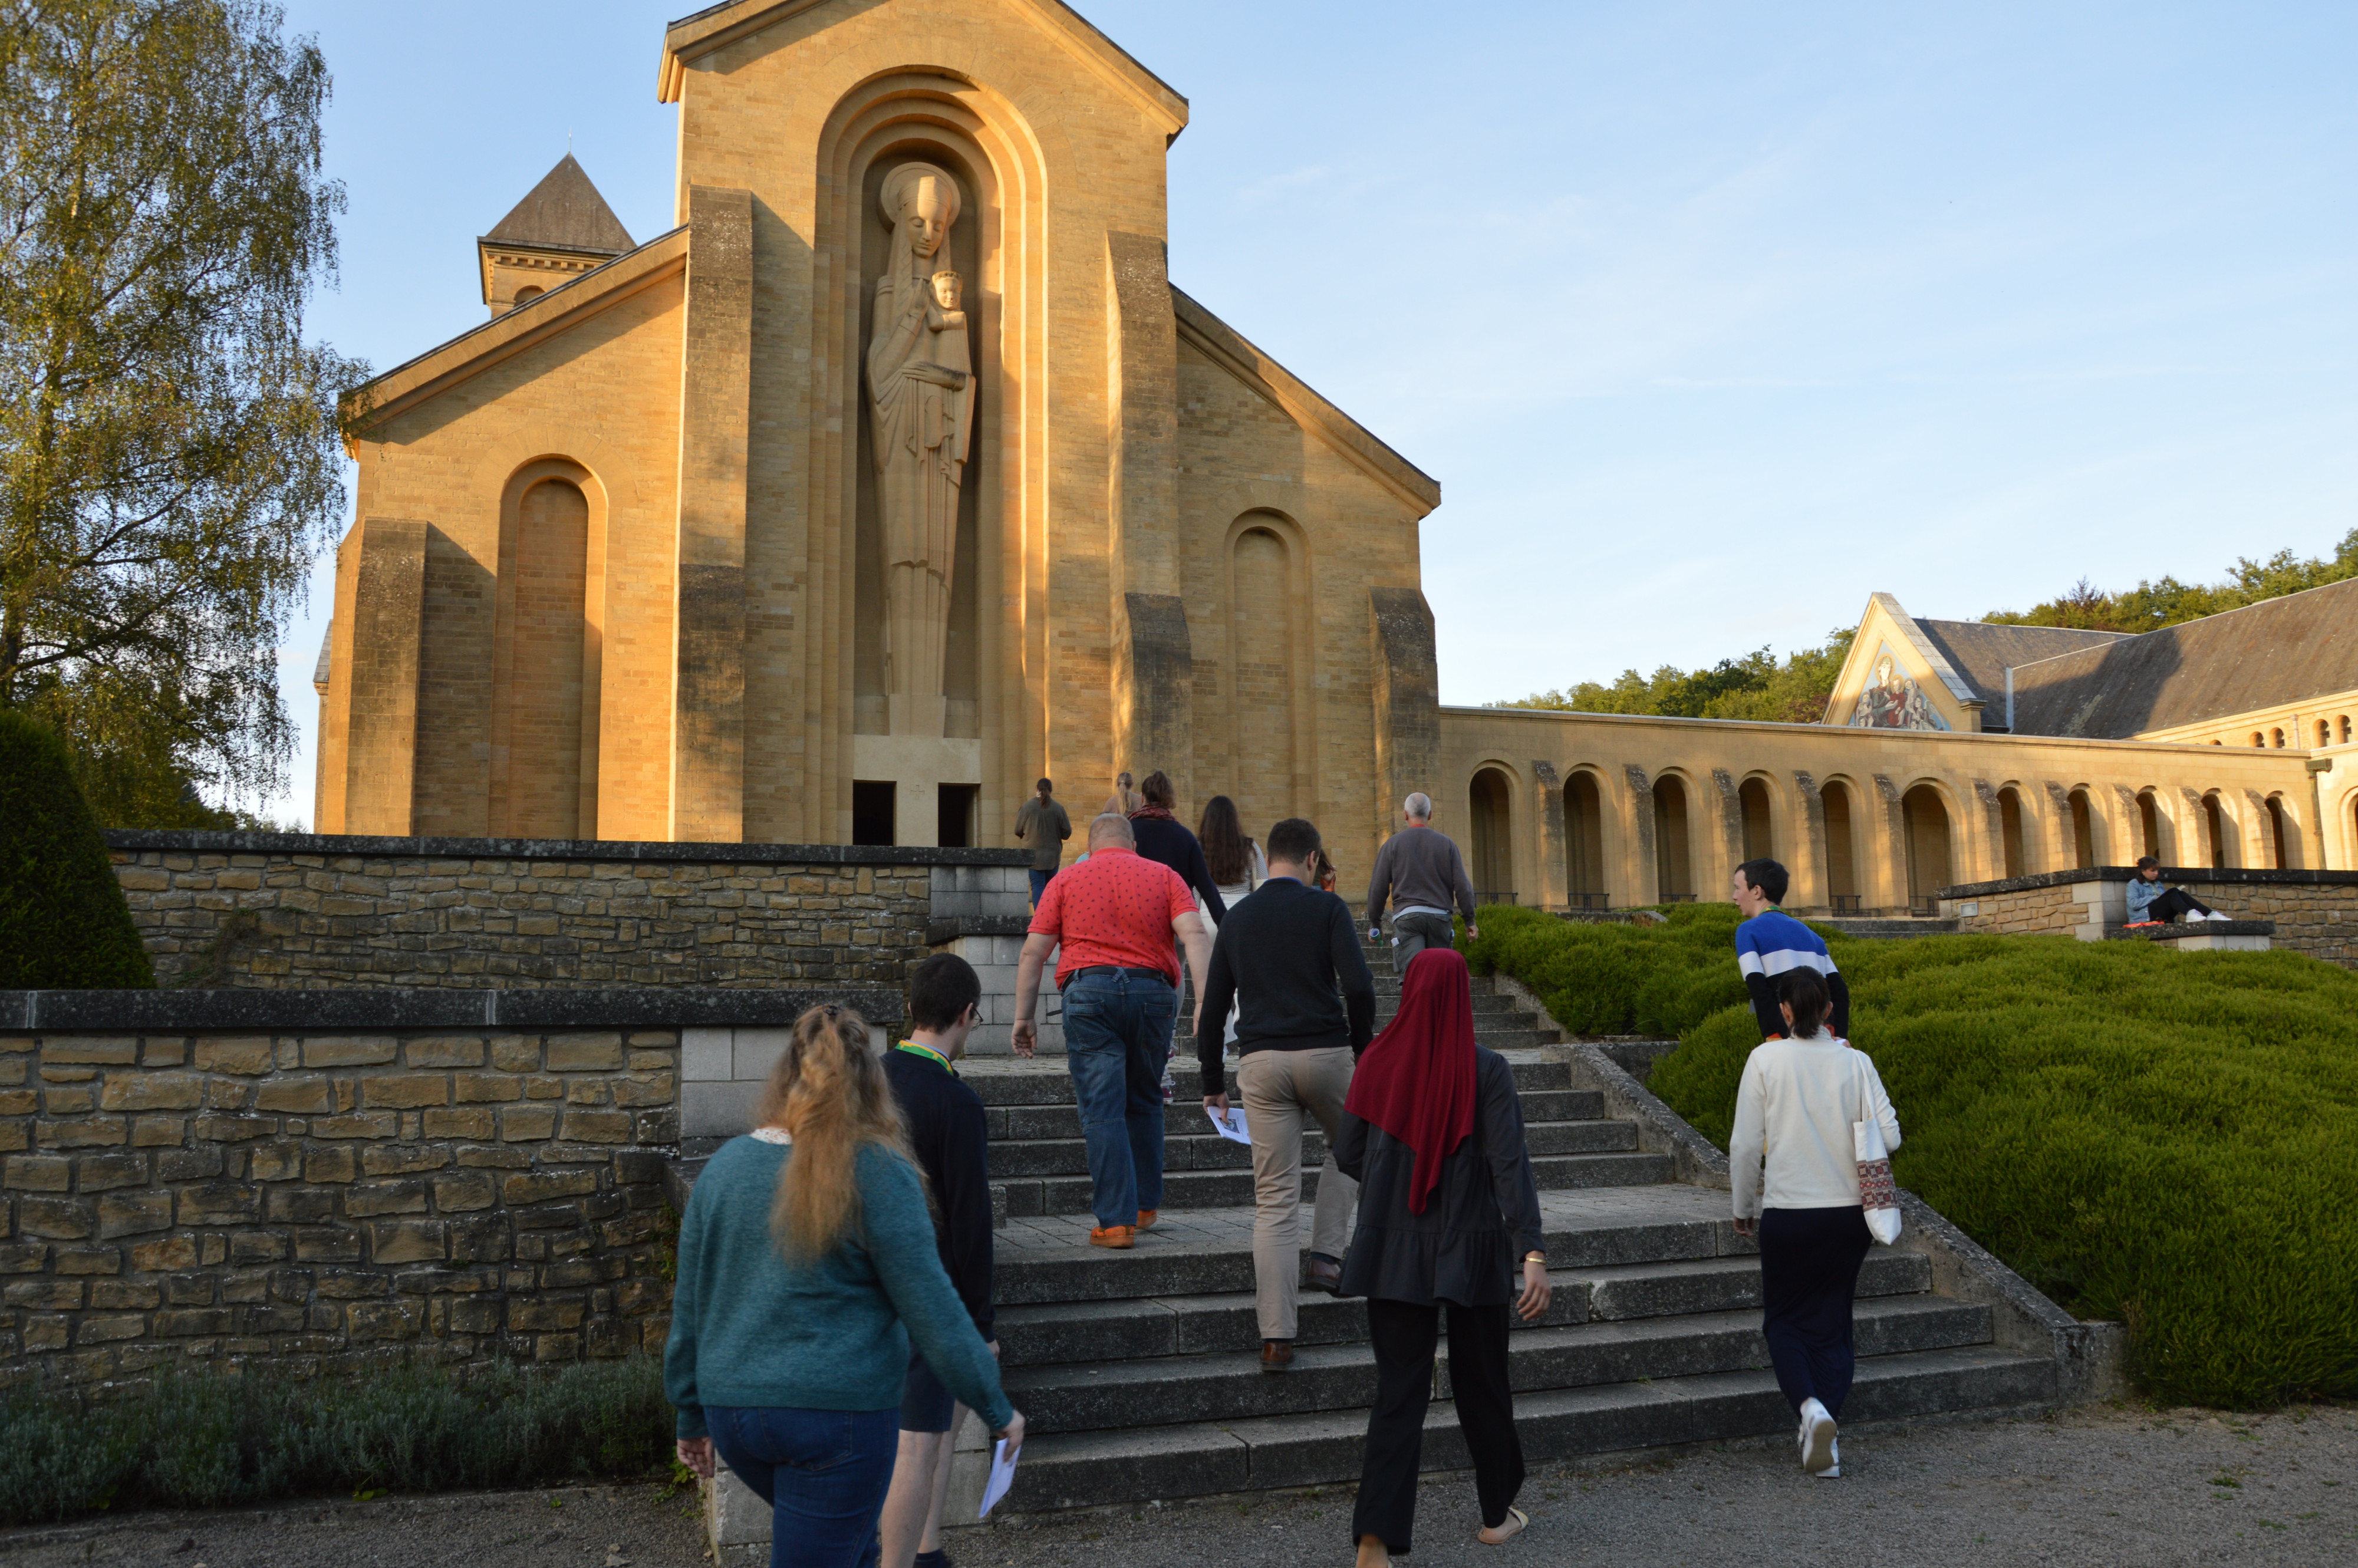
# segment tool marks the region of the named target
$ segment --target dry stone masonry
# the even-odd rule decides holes
[[[2358,968],[2358,871],[2164,868],[2163,879],[2238,922],[2274,922],[2272,944],[2348,968]],[[2106,867],[1953,886],[1941,890],[1941,914],[1955,920],[1960,932],[2004,934],[2067,933],[2095,941],[2126,919],[2125,887],[2134,871],[2125,867]]]

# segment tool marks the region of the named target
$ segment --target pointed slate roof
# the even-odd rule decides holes
[[[510,245],[618,254],[634,248],[633,241],[569,151],[482,240]]]

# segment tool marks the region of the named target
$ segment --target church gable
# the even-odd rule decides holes
[[[1980,729],[1981,698],[1892,594],[1878,592],[1872,597],[1830,699],[1823,722],[1848,727],[1967,732]]]

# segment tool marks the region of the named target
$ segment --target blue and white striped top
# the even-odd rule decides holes
[[[1794,968],[1811,968],[1829,977],[1837,971],[1823,941],[1802,922],[1773,908],[1739,925],[1735,940],[1741,973],[1747,977],[1758,975],[1772,979]]]

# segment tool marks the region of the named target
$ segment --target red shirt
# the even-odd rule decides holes
[[[1195,894],[1175,872],[1127,849],[1104,848],[1092,850],[1087,860],[1064,870],[1049,881],[1028,931],[1058,938],[1061,945],[1056,979],[1060,989],[1076,969],[1100,966],[1158,969],[1176,987],[1181,978],[1172,924],[1181,915],[1197,913]]]

